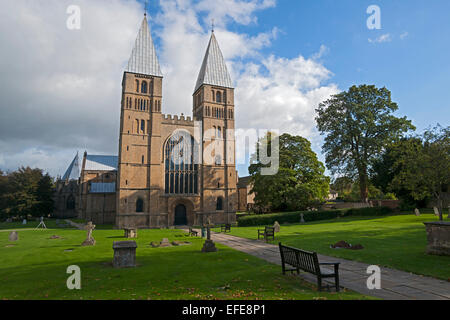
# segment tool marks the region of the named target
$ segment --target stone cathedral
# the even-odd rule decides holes
[[[154,228],[182,225],[201,225],[208,220],[215,224],[235,222],[238,203],[234,129],[235,123],[234,88],[224,59],[213,30],[193,93],[192,117],[164,115],[163,90],[163,77],[147,20],[145,15],[126,69],[123,75],[118,156],[90,155],[85,152],[80,164],[77,155],[62,178],[58,180],[55,196],[55,217],[76,217],[99,223],[113,223],[119,228],[127,227]]]

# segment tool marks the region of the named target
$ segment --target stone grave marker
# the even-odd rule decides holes
[[[136,267],[136,251],[137,245],[135,241],[119,241],[113,243],[114,257],[113,264],[114,268],[127,268]]]
[[[414,212],[416,216],[420,216],[421,215],[419,209],[416,208],[414,211]]]
[[[86,240],[82,243],[82,246],[94,246],[96,243],[95,239],[92,237],[92,233],[96,226],[91,223],[93,222],[89,222],[85,227],[85,228],[87,231],[87,236]]]
[[[127,238],[137,238],[137,234],[138,234],[137,228],[126,228],[124,229],[125,233],[124,237]]]
[[[18,232],[16,231],[12,231],[9,235],[9,241],[17,241],[19,240],[18,236]]]
[[[216,249],[215,244],[211,238],[211,232],[210,227],[211,229],[212,224],[208,224],[206,227],[207,233],[207,238],[203,246],[202,251],[203,253],[216,252],[217,252],[217,247]],[[210,222],[210,219],[208,219],[208,222]]]
[[[301,212],[301,223],[305,223],[304,216],[303,212],[302,214]]]
[[[24,218],[22,224],[25,225],[27,224],[27,220],[25,219]]]
[[[280,232],[280,228],[281,228],[279,223],[278,222],[277,220],[276,223],[275,221],[273,228],[274,226],[274,230],[277,234],[278,233]]]
[[[434,207],[433,210],[434,210],[434,214],[437,216],[439,216],[439,211],[437,207]]]
[[[169,240],[167,239],[169,238],[165,238],[161,241],[160,246],[161,247],[168,247],[172,246]]]

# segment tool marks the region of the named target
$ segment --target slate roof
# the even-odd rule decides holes
[[[98,155],[87,155],[86,157],[86,161],[84,170],[89,171],[117,171],[118,167],[118,156]]]
[[[207,49],[197,81],[196,86],[194,91],[196,91],[204,84],[212,85],[229,88],[233,88],[233,84],[224,59],[221,51],[215,36],[214,32],[213,32]]]
[[[134,73],[154,76],[163,77],[158,59],[154,45],[146,16],[145,15],[140,29],[130,58],[126,70],[128,72]]]

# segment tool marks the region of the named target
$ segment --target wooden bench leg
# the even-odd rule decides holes
[[[322,291],[322,279],[319,275],[318,280],[318,290],[319,292]]]
[[[335,276],[335,280],[336,292],[339,292],[340,291],[339,276],[337,273]]]

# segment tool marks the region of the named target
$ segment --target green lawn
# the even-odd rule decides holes
[[[427,242],[424,221],[438,221],[437,217],[431,214],[422,214],[419,218],[414,215],[399,215],[383,217],[361,218],[350,217],[327,221],[321,221],[304,224],[286,225],[281,225],[281,232],[277,234],[275,243],[281,242],[284,244],[311,251],[315,251],[322,254],[354,260],[377,265],[390,267],[418,274],[427,275],[446,280],[450,278],[450,257],[426,255],[425,251]],[[242,227],[240,228],[232,228],[232,235],[252,239],[257,239],[257,230],[262,227]],[[346,241],[351,244],[362,244],[365,249],[356,251],[341,249],[331,249],[330,245],[342,240]]]
[[[43,231],[18,228],[19,241],[12,243],[8,241],[8,229],[13,229],[21,225],[9,224],[2,224],[0,234],[0,299],[158,299],[337,299],[364,299],[369,298],[353,292],[333,293],[318,293],[315,287],[294,276],[282,276],[280,267],[248,255],[220,245],[217,253],[204,254],[200,252],[203,241],[198,238],[188,238],[179,230],[139,230],[137,257],[138,268],[115,270],[111,264],[113,253],[112,247],[113,241],[123,240],[123,230],[94,230],[94,236],[98,244],[93,247],[81,247],[86,232],[73,229],[51,229]],[[67,290],[66,283],[67,277],[66,270],[69,265],[80,265],[82,276],[82,290]],[[166,236],[170,240],[190,239],[192,245],[183,247],[153,248],[148,245],[153,241],[159,241]],[[64,238],[53,240],[49,239],[53,234]],[[55,225],[53,221],[47,221],[47,226]],[[70,253],[67,249],[74,249]]]

